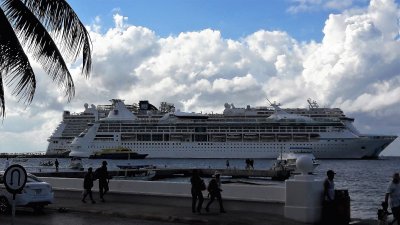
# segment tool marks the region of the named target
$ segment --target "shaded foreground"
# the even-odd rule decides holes
[[[304,224],[286,219],[282,216],[263,213],[253,212],[251,208],[247,211],[230,210],[225,214],[220,214],[217,208],[212,208],[210,213],[194,214],[191,212],[190,199],[187,199],[187,207],[177,206],[172,207],[155,201],[157,197],[146,203],[142,201],[133,202],[119,201],[120,195],[112,192],[107,194],[105,203],[99,202],[99,197],[97,192],[94,193],[94,197],[97,202],[96,204],[84,203],[80,202],[81,192],[75,191],[61,191],[57,190],[55,193],[55,203],[47,207],[43,214],[33,214],[30,209],[18,210],[16,218],[16,224],[34,225],[39,224],[47,225],[70,224],[141,224],[145,225],[166,224],[202,224],[225,225],[251,225],[255,224],[276,225],[284,224],[289,225],[300,225]],[[363,225],[376,224],[376,221],[368,220],[354,221],[351,223]],[[9,224],[10,216],[0,218],[0,224]],[[205,202],[209,201],[206,197]]]

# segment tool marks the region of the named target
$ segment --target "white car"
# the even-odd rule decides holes
[[[42,210],[44,206],[50,204],[54,202],[54,193],[50,184],[41,180],[28,172],[27,176],[27,180],[26,184],[21,193],[16,195],[15,204],[17,206],[25,206],[34,208],[34,210]],[[10,212],[11,207],[13,199],[13,195],[7,191],[3,181],[4,172],[0,172],[0,213],[5,213]]]

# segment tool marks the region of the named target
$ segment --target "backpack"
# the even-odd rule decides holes
[[[201,179],[200,184],[200,190],[202,191],[206,190],[206,185],[203,179],[202,181]]]
[[[218,185],[215,179],[211,179],[209,183],[207,188],[208,192],[212,192],[216,190],[218,186]]]
[[[101,167],[99,168],[97,168],[94,173],[93,175],[93,179],[95,180],[99,179],[101,171]]]

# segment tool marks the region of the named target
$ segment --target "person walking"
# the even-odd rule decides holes
[[[210,195],[210,199],[205,209],[208,213],[209,212],[209,208],[215,199],[216,197],[219,203],[221,213],[226,213],[226,211],[224,210],[221,193],[222,191],[221,186],[220,173],[219,173],[216,171],[213,176],[209,183],[208,190]]]
[[[201,213],[201,210],[204,199],[202,192],[202,191],[206,189],[205,185],[204,180],[201,179],[199,175],[198,170],[193,170],[192,175],[192,176],[190,179],[191,185],[192,205],[192,212],[194,213],[199,212],[197,213]],[[198,204],[196,208],[196,205],[198,199]]]
[[[229,160],[226,160],[226,168],[229,169],[230,168],[230,164]]]
[[[59,168],[59,163],[57,159],[56,159],[54,164],[56,168],[56,172],[58,172]]]
[[[96,175],[96,176],[99,180],[99,188],[100,198],[102,202],[105,202],[104,196],[109,190],[109,177],[107,169],[107,163],[108,162],[104,161],[102,162],[102,166],[95,171]]]
[[[89,167],[87,172],[84,177],[84,185],[83,183],[84,190],[83,197],[81,201],[84,203],[86,203],[86,198],[89,194],[90,199],[92,203],[92,204],[96,203],[93,198],[92,195],[92,190],[94,178],[94,176],[92,171],[92,167]]]
[[[397,172],[393,174],[393,176],[392,180],[390,183],[387,189],[387,191],[385,195],[385,203],[388,203],[390,197],[390,204],[392,211],[393,217],[397,220],[397,224],[400,225],[400,176]]]

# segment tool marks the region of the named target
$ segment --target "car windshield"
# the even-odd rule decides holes
[[[40,179],[35,176],[31,174],[28,174],[27,178],[27,182],[42,182]]]

